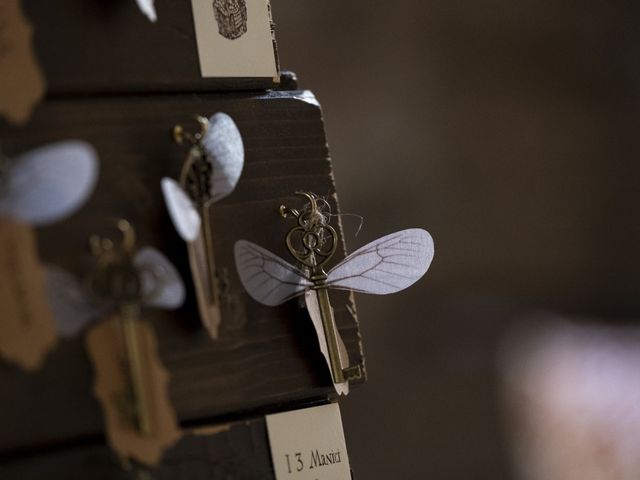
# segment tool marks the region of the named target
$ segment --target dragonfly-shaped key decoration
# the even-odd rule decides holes
[[[335,253],[338,242],[337,231],[329,224],[330,216],[323,213],[314,194],[305,192],[296,192],[308,200],[308,205],[302,210],[291,209],[283,205],[280,209],[281,217],[294,217],[298,223],[286,234],[285,243],[290,253],[298,263],[300,268],[291,264],[265,249],[246,240],[237,241],[234,248],[236,264],[240,279],[246,290],[253,299],[268,306],[276,306],[302,294],[317,334],[321,350],[330,369],[334,386],[339,394],[348,394],[348,381],[359,377],[362,373],[359,365],[350,366],[347,351],[337,329],[329,296],[329,289],[351,290],[355,292],[375,294],[387,294],[397,292],[410,286],[423,276],[429,268],[434,252],[433,240],[427,231],[420,229],[408,229],[385,236],[355,251],[327,272],[325,267]]]
[[[157,409],[158,399],[154,397],[149,373],[150,369],[145,359],[149,357],[140,330],[142,307],[152,307],[170,310],[181,307],[185,297],[185,287],[176,269],[162,253],[151,247],[135,248],[136,240],[135,231],[128,221],[121,219],[115,224],[122,238],[120,242],[108,237],[90,236],[89,244],[96,261],[95,267],[83,282],[64,270],[54,267],[48,267],[47,276],[50,302],[61,336],[68,338],[76,336],[97,321],[108,316],[115,317],[119,323],[124,347],[130,390],[120,393],[114,404],[112,398],[100,399],[107,414],[115,409],[120,412],[120,416],[142,436],[156,435],[154,413]]]
[[[41,366],[48,352],[52,350],[57,342],[55,323],[46,301],[44,271],[38,256],[36,235],[34,227],[44,227],[63,220],[74,213],[85,203],[95,187],[98,175],[98,159],[94,147],[83,141],[70,140],[45,145],[12,158],[0,154],[0,247],[4,253],[0,257],[0,271],[12,280],[0,283],[0,302],[3,306],[3,314],[0,320],[0,354],[6,359],[29,371],[35,370]]]
[[[220,296],[221,272],[216,272],[212,236],[210,207],[214,203],[229,195],[235,188],[241,174],[244,163],[244,148],[241,135],[234,121],[225,113],[217,113],[209,119],[197,117],[201,130],[195,134],[186,133],[180,125],[174,127],[174,138],[179,143],[189,143],[191,147],[182,168],[179,183],[168,177],[162,179],[161,186],[169,214],[173,224],[180,237],[187,243],[191,270],[201,319],[212,338],[217,338],[221,321]]]

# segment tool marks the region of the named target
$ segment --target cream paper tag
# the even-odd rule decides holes
[[[305,303],[317,336],[321,352],[324,358],[331,376],[332,374],[330,357],[319,305],[318,300],[318,294],[316,290],[310,289],[305,292]],[[349,359],[347,350],[341,337],[339,331],[336,331],[337,335],[340,363],[343,370],[349,366]],[[349,383],[347,381],[338,384],[334,383],[334,387],[339,395],[347,395],[349,392]],[[333,308],[330,306],[332,316],[333,314]]]
[[[200,317],[202,322],[212,339],[218,338],[221,321],[221,313],[219,305],[214,303],[209,303],[209,297],[212,290],[207,268],[207,254],[204,239],[201,231],[195,241],[187,243],[189,259]]]
[[[271,19],[269,11],[268,0],[191,0],[194,19],[197,45],[202,77],[278,77],[278,72],[275,51],[271,29]]]
[[[0,5],[0,116],[4,116],[9,122],[20,126],[27,122],[35,105],[43,97],[45,86],[44,78],[32,47],[32,27],[23,14],[19,0],[1,0]]]
[[[111,446],[121,457],[134,459],[146,465],[155,465],[159,463],[165,450],[177,442],[182,435],[174,409],[170,402],[168,388],[170,376],[162,364],[157,352],[157,342],[153,328],[147,322],[139,321],[139,336],[141,353],[146,372],[144,376],[145,385],[149,390],[152,430],[150,434],[141,434],[134,426],[131,416],[133,406],[132,397],[128,394],[131,390],[130,379],[121,323],[119,316],[113,316],[91,329],[86,338],[87,351],[95,369],[95,381],[94,390],[104,412],[107,438]]]
[[[351,475],[339,407],[337,403],[266,416],[266,420],[276,480],[351,480]]]
[[[57,343],[56,324],[47,300],[44,271],[38,258],[35,234],[30,226],[4,218],[0,218],[0,289],[0,355],[28,371],[34,371],[41,366],[47,354]]]

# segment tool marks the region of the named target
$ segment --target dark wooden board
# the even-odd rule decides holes
[[[181,421],[189,423],[234,418],[307,399],[324,398],[333,394],[330,378],[307,314],[294,300],[276,308],[261,306],[246,295],[235,272],[232,250],[235,240],[247,238],[288,259],[283,236],[293,224],[278,217],[279,204],[302,206],[293,193],[301,188],[327,196],[336,212],[334,185],[320,108],[308,92],[293,91],[262,94],[209,94],[76,98],[49,100],[37,108],[29,127],[18,129],[0,125],[0,137],[5,153],[13,155],[51,141],[74,138],[87,140],[95,146],[101,159],[101,176],[91,200],[76,214],[65,222],[37,231],[42,258],[82,277],[93,262],[86,245],[89,235],[104,228],[109,220],[123,215],[137,228],[139,245],[153,245],[171,257],[185,279],[190,279],[185,246],[176,234],[167,215],[159,186],[162,175],[177,176],[187,151],[173,142],[169,133],[175,122],[188,122],[193,115],[223,111],[234,117],[244,138],[246,153],[245,170],[235,192],[214,206],[212,216],[217,266],[229,271],[232,293],[240,301],[244,314],[223,320],[220,340],[212,342],[200,325],[192,294],[184,307],[176,312],[146,311],[156,330],[162,361],[171,373],[171,398]],[[102,435],[102,413],[92,394],[92,370],[85,353],[82,339],[63,342],[49,357],[42,370],[30,376],[9,365],[0,363],[0,452]],[[347,293],[333,292],[331,296],[339,327],[353,364],[363,361],[357,322],[347,307],[351,300]],[[336,260],[344,255],[340,248]]]
[[[114,453],[105,445],[96,443],[71,446],[61,449],[39,452],[31,456],[16,456],[0,463],[0,479],[5,480],[14,480],[45,478],[49,480],[67,480],[71,478],[85,478],[93,480],[140,480],[149,479],[158,480],[181,479],[198,480],[225,479],[232,478],[236,480],[270,480],[274,478],[266,426],[264,418],[257,418],[245,422],[223,426],[219,432],[191,434],[185,436],[175,445],[166,451],[162,461],[158,466],[150,469],[131,464],[123,465]]]
[[[154,0],[159,20],[152,24],[139,10],[134,0],[59,0],[53,1],[23,0],[24,9],[33,26],[35,50],[45,75],[49,94],[116,92],[175,92],[266,89],[277,87],[277,81],[272,78],[201,78],[191,4],[190,0]]]

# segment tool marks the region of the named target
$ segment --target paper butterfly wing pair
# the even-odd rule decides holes
[[[81,283],[74,275],[60,268],[53,266],[46,266],[46,272],[47,292],[50,306],[57,324],[57,330],[63,338],[70,338],[79,334],[93,322],[112,312],[116,305],[102,303],[93,298],[86,292]],[[183,282],[178,272],[171,262],[159,251],[150,247],[142,247],[133,258],[133,263],[139,273],[142,287],[142,302],[145,306],[169,310],[177,309],[183,304],[186,294]]]
[[[209,126],[201,141],[207,160],[211,163],[210,194],[211,201],[215,202],[229,195],[235,188],[239,180],[244,164],[244,148],[241,135],[234,121],[225,113],[216,113],[209,120]],[[175,180],[165,177],[161,183],[162,191],[169,214],[173,224],[181,238],[187,242],[193,242],[199,234],[202,220],[194,203],[180,185]]]
[[[393,293],[407,288],[425,274],[433,258],[434,248],[432,239],[427,231],[420,229],[409,229],[385,236],[357,250],[350,255],[328,272],[325,284],[328,288],[351,290],[364,293],[381,294]],[[306,273],[265,249],[248,241],[240,240],[235,245],[234,250],[237,268],[241,281],[249,295],[257,301],[269,306],[276,306],[304,293],[308,312],[317,335],[320,349],[330,369],[332,364],[325,334],[317,291]],[[340,364],[343,369],[349,367],[348,352],[339,334],[337,340]],[[338,394],[345,395],[349,390],[349,383],[345,382],[333,384]]]
[[[340,289],[372,294],[388,294],[400,291],[410,286],[423,276],[430,266],[434,253],[433,241],[428,232],[422,229],[407,229],[381,238],[355,251],[328,272],[325,284],[329,288]],[[235,258],[240,279],[248,294],[257,301],[266,305],[275,306],[301,294],[314,285],[305,273],[274,254],[248,241],[242,240],[235,243]]]
[[[35,226],[42,226],[57,222],[72,214],[84,204],[94,189],[98,176],[98,162],[96,150],[88,143],[81,141],[65,141],[43,146],[26,153],[12,160],[0,189],[0,216],[7,216]]]

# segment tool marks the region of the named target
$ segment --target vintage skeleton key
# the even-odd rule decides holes
[[[116,303],[126,355],[133,402],[133,415],[136,428],[142,435],[151,435],[153,431],[151,400],[148,382],[148,369],[145,362],[145,348],[140,331],[140,313],[143,300],[142,281],[140,273],[134,266],[133,257],[135,242],[135,232],[127,220],[118,220],[117,227],[123,237],[121,245],[117,245],[110,239],[95,235],[90,238],[91,251],[97,258],[97,267],[88,280],[90,291],[101,300]]]
[[[403,230],[382,237],[358,249],[327,271],[323,269],[336,251],[337,233],[329,224],[330,214],[319,207],[319,198],[311,193],[296,192],[308,200],[308,204],[300,211],[283,206],[279,207],[282,217],[295,217],[298,223],[286,234],[286,245],[290,253],[298,261],[298,266],[292,265],[271,252],[249,241],[239,239],[234,246],[236,265],[241,282],[251,297],[264,305],[276,306],[303,294],[307,308],[318,337],[320,349],[331,371],[335,389],[340,394],[348,394],[348,381],[361,377],[363,373],[362,365],[349,365],[347,350],[337,329],[329,299],[328,289],[348,290],[358,292],[384,295],[400,291],[410,286],[425,274],[432,260],[434,251],[433,240],[427,231],[417,228]]]
[[[194,134],[188,133],[178,124],[173,131],[175,141],[180,144],[190,143],[190,149],[182,168],[179,183],[168,177],[163,178],[161,184],[170,217],[178,233],[187,244],[190,264],[201,319],[213,339],[217,338],[221,321],[221,283],[220,272],[216,272],[211,228],[210,209],[211,205],[232,193],[240,177],[244,163],[244,148],[241,135],[233,119],[222,112],[218,112],[209,119],[199,116],[200,131]]]
[[[316,294],[330,361],[333,383],[340,384],[345,381],[345,375],[343,371],[343,362],[347,359],[341,359],[339,336],[329,297],[328,288],[326,284],[327,275],[323,266],[331,259],[337,249],[337,234],[334,228],[328,224],[327,220],[319,210],[315,196],[306,192],[298,192],[309,200],[309,211],[299,211],[282,205],[279,212],[283,218],[294,216],[299,224],[289,231],[285,239],[287,248],[291,254],[304,268],[308,269],[309,279],[313,284],[312,289]],[[296,236],[299,245],[296,245]]]
[[[182,168],[180,178],[180,184],[197,207],[202,222],[200,231],[204,241],[206,256],[206,262],[209,287],[208,292],[209,303],[219,309],[219,293],[218,282],[215,272],[215,260],[213,254],[209,209],[214,200],[211,193],[212,164],[206,158],[206,154],[202,145],[202,141],[209,128],[209,120],[201,115],[196,117],[200,127],[201,131],[195,134],[186,133],[181,125],[174,126],[174,138],[178,144],[191,143],[191,147],[187,159]]]

